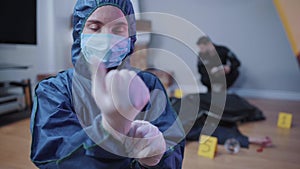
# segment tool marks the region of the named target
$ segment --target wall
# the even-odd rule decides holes
[[[299,99],[300,95],[300,87],[299,68],[285,35],[283,27],[277,14],[274,6],[272,0],[253,0],[249,1],[231,0],[190,0],[186,1],[170,0],[164,0],[164,3],[158,0],[140,0],[140,12],[161,12],[173,14],[186,19],[197,26],[211,37],[216,42],[220,44],[224,44],[229,47],[236,53],[243,64],[241,70],[242,74],[235,86],[234,90],[243,95],[258,97],[264,97],[294,99]],[[34,82],[37,74],[56,72],[71,66],[70,59],[71,34],[70,25],[70,18],[75,0],[38,0],[38,45],[34,46],[30,45],[6,45],[0,44],[0,63],[12,63],[32,66],[27,70],[18,70],[0,71],[0,80],[15,80],[30,77]],[[181,57],[191,68],[195,76],[199,77],[196,67],[196,58],[191,50],[177,41],[171,38],[154,35],[150,47],[165,49]],[[164,66],[166,70],[173,70],[179,81],[189,85],[189,81],[186,79],[185,75],[167,56],[163,57],[153,52],[149,60],[151,64]],[[158,21],[153,20],[153,29],[158,31],[162,29],[162,24]],[[197,36],[186,33],[187,36],[196,40]]]
[[[75,0],[37,0],[37,41],[38,45],[16,45],[0,44],[0,63],[10,63],[30,66],[30,68],[26,70],[12,70],[0,71],[0,80],[17,80],[25,78],[31,78],[34,87],[36,81],[36,75],[46,73],[55,73],[68,67],[71,66],[71,58],[70,60],[71,51],[70,47],[72,42],[71,35],[71,30],[70,26],[71,22],[71,16],[75,2]]]
[[[214,42],[228,46],[238,57],[242,61],[241,75],[236,84],[231,90],[245,96],[285,99],[295,99],[300,100],[300,75],[299,68],[296,61],[275,8],[272,0],[253,0],[249,1],[231,0],[192,0],[184,1],[164,0],[163,4],[160,0],[144,0],[140,1],[140,12],[159,12],[172,14],[186,19],[195,25],[212,38]],[[192,69],[194,74],[198,76],[196,65],[196,59],[192,52],[186,49],[177,41],[161,36],[153,35],[150,47],[164,49],[172,52],[178,55],[184,60],[189,60],[187,62]],[[150,56],[150,64],[163,64],[167,70],[173,64],[171,60],[167,60],[162,56]],[[153,30],[159,30],[163,28],[159,21],[159,17],[152,20],[153,26]],[[180,73],[180,69],[173,69],[180,82],[189,83],[184,80],[184,75]],[[190,36],[189,31],[185,35]],[[196,48],[195,44],[192,48]]]

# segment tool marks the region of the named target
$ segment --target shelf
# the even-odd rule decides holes
[[[14,64],[10,64],[6,63],[7,64],[1,63],[0,66],[0,70],[16,69],[27,69],[30,67],[28,66],[18,65]]]

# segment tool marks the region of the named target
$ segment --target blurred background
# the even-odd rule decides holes
[[[183,18],[198,28],[211,38],[214,43],[227,46],[235,53],[242,64],[240,69],[241,75],[231,90],[245,96],[271,98],[300,99],[300,90],[299,65],[296,57],[300,52],[299,13],[299,2],[295,0],[284,1],[280,0],[254,0],[248,1],[230,0],[226,1],[216,0],[199,0],[179,1],[166,0],[162,3],[158,0],[147,1],[143,0],[139,1],[133,1],[137,12],[157,12],[170,14]],[[4,39],[0,39],[0,64],[12,64],[30,66],[25,70],[4,70],[0,72],[0,81],[17,80],[29,77],[34,87],[37,81],[37,75],[54,74],[62,70],[72,67],[71,59],[72,31],[71,15],[76,0],[53,0],[47,1],[37,0],[36,7],[36,44],[7,44]],[[191,69],[196,78],[200,78],[196,65],[197,55],[179,41],[166,36],[151,34],[145,45],[149,48],[155,48],[167,50],[183,59]],[[179,82],[188,86],[189,82],[185,78],[183,72],[178,68],[178,64],[174,63],[167,57],[155,52],[148,52],[145,65],[141,68],[157,65],[172,72]],[[145,18],[137,17],[141,22],[140,30],[160,31],[165,25],[159,19],[147,18],[147,14],[141,16]],[[201,36],[185,33],[196,43],[189,47],[197,51],[196,41]],[[21,25],[17,25],[18,31],[24,31]],[[179,30],[183,28],[177,27],[172,29]]]
[[[207,88],[200,83],[201,76],[198,72],[197,67],[198,48],[196,43],[201,34],[192,34],[188,32],[181,32],[195,44],[189,47],[179,40],[174,38],[149,32],[158,32],[163,29],[180,32],[186,25],[170,28],[165,28],[168,24],[158,18],[143,13],[154,12],[176,16],[195,26],[211,38],[214,43],[227,46],[233,51],[242,64],[240,68],[240,75],[235,84],[229,89],[229,93],[235,93],[261,106],[260,108],[270,113],[278,112],[284,110],[285,105],[292,107],[292,111],[299,111],[300,91],[300,24],[299,20],[300,12],[300,0],[294,0],[194,0],[131,0],[134,4],[136,13],[142,13],[136,15],[137,20],[138,40],[136,47],[137,52],[132,58],[132,64],[142,69],[153,68],[159,68],[169,73],[183,86],[182,90],[183,94],[196,92],[181,66],[178,60],[171,60],[174,54],[185,62],[196,79],[201,92],[205,92]],[[0,34],[0,72],[1,92],[4,96],[8,88],[25,96],[24,104],[19,109],[28,108],[32,105],[33,92],[36,85],[42,79],[55,74],[63,70],[74,67],[71,62],[72,30],[72,13],[76,0],[27,0],[17,8],[15,7],[16,1],[2,2],[0,16],[5,21],[1,23]],[[30,137],[29,128],[29,119],[21,122],[18,127],[10,126],[5,126],[11,118],[7,116],[7,107],[3,106],[6,102],[1,100],[1,110],[5,116],[0,116],[0,131],[5,138],[10,141],[4,142],[1,153],[0,160],[4,164],[2,168],[19,168],[17,164],[11,166],[12,162],[24,165],[32,165],[29,160]],[[23,153],[20,158],[9,161],[14,158],[18,151],[13,149],[21,149]],[[18,139],[23,143],[22,147],[11,147],[11,143],[18,144]],[[18,114],[13,114],[13,119],[19,119]],[[270,119],[276,121],[276,116],[272,114]],[[246,127],[243,131],[255,132]],[[26,32],[26,36],[18,34],[18,32]],[[158,49],[170,52],[160,52],[152,49]],[[207,166],[215,166],[210,161]],[[31,114],[27,111],[26,118]],[[295,138],[300,138],[295,132]],[[264,100],[278,100],[269,102]],[[26,132],[19,131],[26,128]],[[271,106],[278,104],[276,108]],[[291,144],[286,142],[282,145]],[[10,152],[5,156],[6,151]],[[299,163],[294,159],[295,164]],[[254,128],[259,129],[254,126],[249,126]]]

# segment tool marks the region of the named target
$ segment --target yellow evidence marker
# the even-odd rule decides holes
[[[287,129],[291,128],[292,122],[292,115],[291,113],[279,112],[277,126],[281,128],[287,128]]]
[[[183,97],[183,93],[182,90],[178,89],[177,88],[174,92],[174,97],[178,98],[182,98]]]
[[[201,135],[199,141],[198,155],[201,156],[206,157],[212,159],[214,159],[215,155],[217,151],[217,145],[218,141],[216,137],[209,136],[205,135]]]

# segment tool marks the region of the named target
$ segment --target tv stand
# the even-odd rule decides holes
[[[0,115],[3,114],[9,113],[15,111],[21,111],[27,109],[31,109],[32,103],[31,91],[31,87],[30,80],[29,79],[18,82],[14,82],[16,81],[8,82],[0,82]],[[22,92],[11,92],[9,91],[14,89],[12,88],[18,88],[22,89]]]
[[[31,110],[32,104],[31,88],[31,84],[30,79],[24,79],[26,80],[16,81],[4,81],[0,82],[0,115],[18,111],[29,110]],[[28,69],[28,66],[22,66],[7,64],[0,64],[0,70],[15,69]]]

